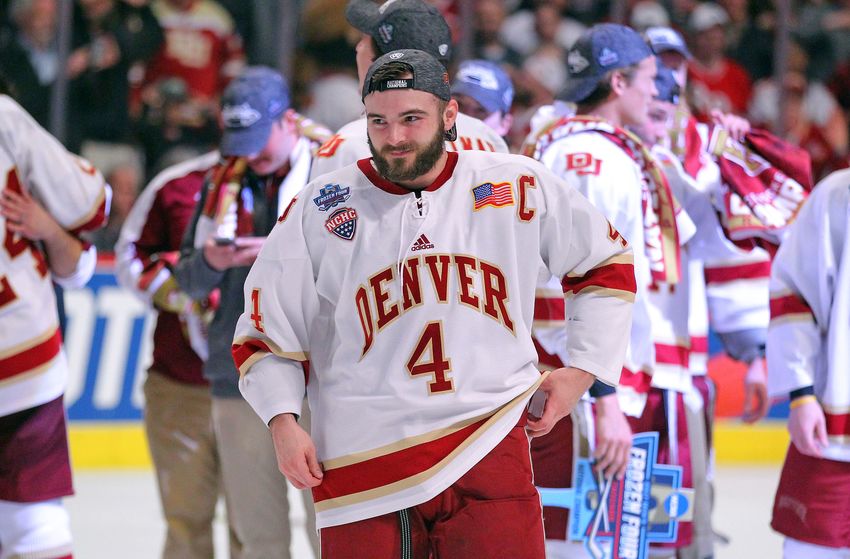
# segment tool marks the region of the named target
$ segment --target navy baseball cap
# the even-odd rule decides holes
[[[657,55],[669,51],[674,51],[680,54],[689,60],[692,59],[692,55],[687,46],[682,36],[676,31],[669,27],[651,27],[646,29],[645,34],[651,48]]]
[[[599,84],[599,80],[609,71],[634,65],[653,55],[652,50],[638,33],[629,27],[617,24],[606,23],[593,26],[579,38],[569,51],[567,57],[567,85],[558,96],[558,99],[573,102],[580,102],[590,96]]]
[[[452,51],[451,31],[439,10],[422,0],[388,0],[380,5],[370,0],[350,0],[346,8],[346,19],[353,27],[373,37],[381,54],[403,49],[414,49],[424,51],[435,57],[446,67],[451,57]]]
[[[220,146],[220,153],[225,156],[244,156],[257,153],[262,150],[268,140],[273,123],[289,108],[290,100],[289,89],[284,79],[278,72],[267,67],[257,66],[247,68],[227,86],[223,93],[221,103],[221,112],[224,129]]]
[[[678,104],[681,91],[679,86],[676,81],[673,71],[662,63],[660,57],[656,57],[656,61],[657,71],[655,79],[655,85],[658,92],[656,99],[674,104]]]
[[[451,89],[452,94],[465,95],[474,99],[490,113],[496,112],[509,113],[514,98],[514,90],[511,80],[502,68],[497,64],[484,60],[467,60],[461,64],[454,78]]]

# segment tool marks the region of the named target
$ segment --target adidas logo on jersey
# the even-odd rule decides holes
[[[410,251],[417,251],[429,249],[434,249],[434,244],[430,242],[431,241],[423,233],[413,244]]]

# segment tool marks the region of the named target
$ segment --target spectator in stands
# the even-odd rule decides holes
[[[518,69],[522,63],[522,57],[516,50],[502,42],[500,32],[506,17],[505,5],[501,0],[478,0],[475,7],[475,28],[474,57],[487,60],[501,64],[507,64]]]
[[[773,78],[757,82],[750,110],[750,118],[754,124],[776,131],[781,121],[785,131],[784,138],[804,149],[811,155],[813,177],[818,180],[833,171],[848,166],[848,124],[840,107],[828,89],[820,82],[809,82],[804,73],[794,67],[785,76],[782,85],[785,95],[785,105],[780,107],[779,88]]]
[[[176,112],[182,121],[180,127],[196,129],[195,135],[201,136],[204,132],[214,131],[216,119],[218,100],[224,88],[244,68],[245,62],[242,40],[229,13],[216,0],[152,0],[152,9],[165,33],[165,42],[145,68],[144,77],[140,85],[142,105],[156,105],[159,101],[160,81],[176,77],[183,80],[187,88],[187,95]],[[203,139],[211,142],[217,141],[217,134],[213,132]]]
[[[666,9],[661,3],[654,0],[641,0],[632,7],[631,14],[629,18],[629,25],[638,32],[644,32],[647,28],[654,27],[669,27],[670,23],[670,18]]]
[[[567,79],[566,62],[566,51],[568,47],[563,46],[565,39],[560,36],[563,26],[561,16],[556,6],[549,3],[539,2],[534,11],[534,35],[536,39],[536,45],[533,51],[528,54],[523,62],[522,69],[543,85],[548,91],[553,96],[564,88]]]
[[[48,126],[51,88],[59,69],[58,51],[56,41],[56,28],[57,7],[56,0],[14,0],[10,5],[10,18],[14,28],[0,31],[0,68],[16,92],[16,100],[43,126]]]
[[[711,109],[718,109],[725,113],[745,114],[750,99],[752,86],[750,77],[743,68],[725,55],[725,29],[729,22],[729,18],[725,10],[716,4],[706,2],[699,4],[689,17],[689,27],[692,34],[693,44],[692,52],[694,57],[689,63],[689,81],[691,89],[691,104],[694,114],[702,120],[707,119]]]
[[[80,0],[76,7],[72,44],[73,48],[68,60],[67,73],[72,80],[70,88],[68,142],[71,147],[79,146],[86,140],[111,143],[122,143],[129,140],[129,90],[128,75],[132,66],[145,61],[156,52],[162,42],[162,31],[145,0]]]
[[[109,221],[105,227],[93,233],[90,237],[98,251],[107,252],[113,252],[123,224],[129,213],[138,195],[142,179],[142,171],[135,162],[129,160],[116,166],[106,172],[106,179],[112,188],[111,208]]]
[[[524,57],[531,55],[544,43],[553,40],[564,50],[568,50],[573,44],[585,31],[586,27],[574,19],[564,16],[568,5],[568,0],[533,0],[531,10],[520,10],[508,17],[502,26],[501,35],[503,42],[518,52]],[[547,17],[551,19],[550,24],[554,27],[551,31],[546,27],[547,36],[540,36],[540,17]],[[548,8],[540,14],[540,8],[544,7]]]

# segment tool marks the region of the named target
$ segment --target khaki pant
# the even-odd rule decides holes
[[[239,559],[289,559],[290,533],[289,511],[286,480],[279,471],[269,430],[246,402],[241,398],[220,398],[212,397],[212,418],[218,446],[225,497],[230,518],[231,532],[241,546]],[[318,542],[315,527],[315,515],[310,492],[301,491],[307,514],[307,529],[314,552],[318,556]],[[305,414],[299,422],[309,431],[308,419]]]
[[[144,421],[149,447],[156,471],[161,503],[167,526],[166,539],[162,555],[163,559],[208,559],[214,557],[212,527],[220,484],[220,469],[212,423],[209,388],[177,382],[151,369],[144,384],[145,404]]]

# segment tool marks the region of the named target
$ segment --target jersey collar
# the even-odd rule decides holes
[[[372,163],[372,158],[365,158],[357,161],[357,165],[361,171],[375,186],[388,193],[392,194],[401,195],[410,194],[412,191],[386,179],[378,174]],[[435,191],[448,181],[451,177],[458,161],[458,154],[455,152],[447,152],[447,161],[442,171],[432,183],[422,190],[431,192]]]

